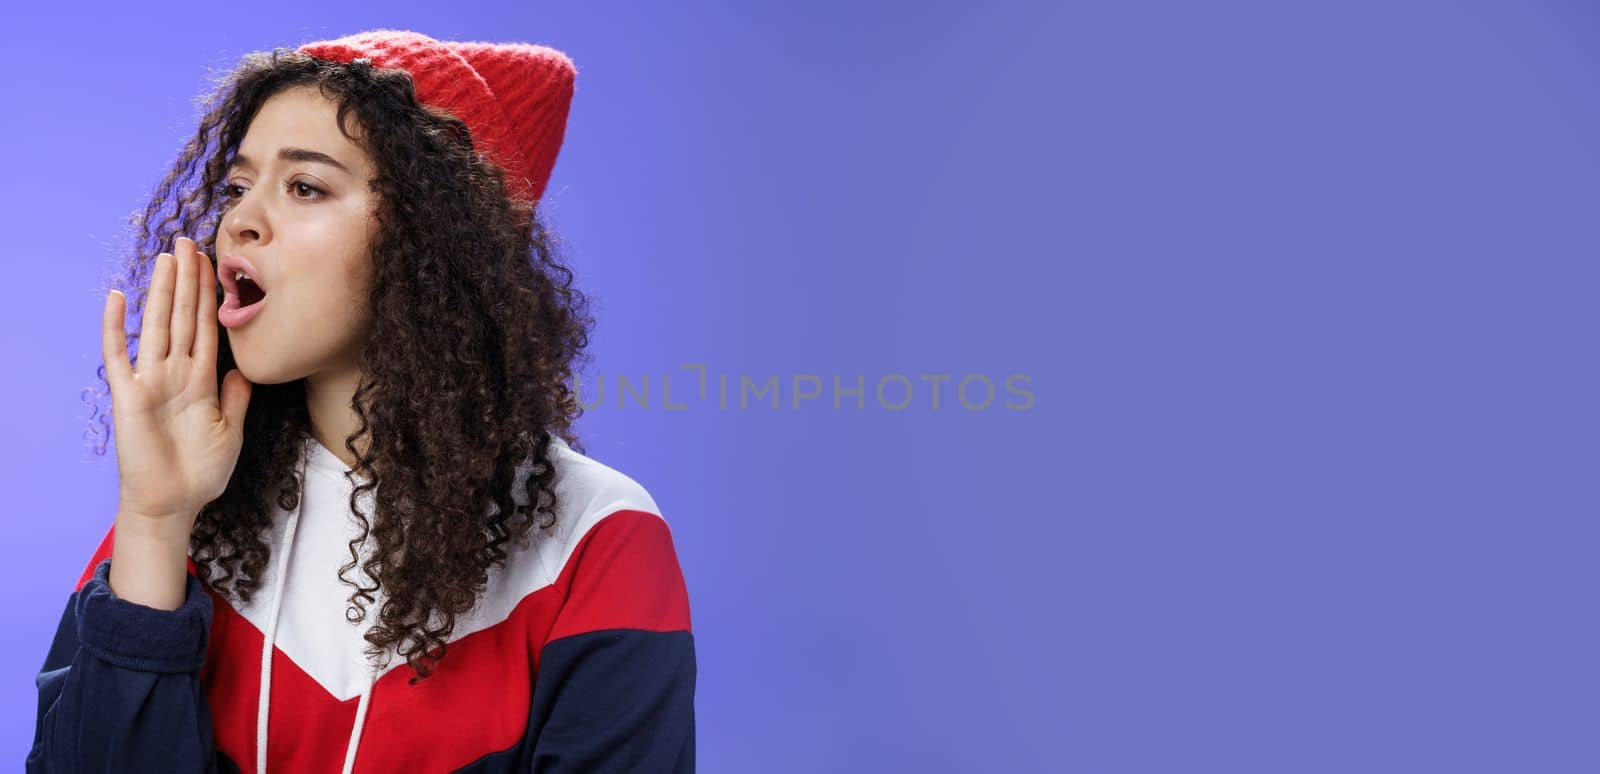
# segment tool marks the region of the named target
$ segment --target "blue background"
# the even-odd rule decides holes
[[[593,455],[646,485],[671,523],[688,583],[699,659],[698,743],[701,771],[1571,772],[1600,770],[1596,370],[1597,8],[1584,2],[1231,2],[1208,3],[617,3],[149,5],[89,9],[66,3],[3,12],[0,212],[0,324],[5,346],[3,485],[11,539],[0,543],[0,604],[9,610],[0,759],[21,761],[32,733],[36,673],[67,594],[114,514],[115,458],[88,453],[80,390],[96,383],[103,288],[127,222],[191,131],[204,78],[247,52],[391,26],[451,39],[524,40],[562,48],[579,65],[578,91],[546,206],[600,318],[587,377],[611,380],[609,398],[579,423]],[[780,381],[780,404],[716,400],[717,376]],[[993,405],[969,410],[950,391],[974,373],[997,384]],[[617,376],[652,381],[650,407],[615,402]],[[822,397],[793,406],[795,376],[817,376]],[[833,408],[832,377],[868,388]],[[1002,381],[1020,373],[1032,398],[1023,410]],[[693,397],[695,362],[713,378],[707,400]],[[925,374],[948,374],[937,409]],[[669,375],[677,411],[662,407],[660,380]]]

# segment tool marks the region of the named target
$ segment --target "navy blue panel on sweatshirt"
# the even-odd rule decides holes
[[[694,695],[697,669],[692,632],[612,629],[587,632],[550,641],[541,651],[538,676],[531,705],[528,734],[516,747],[486,756],[459,770],[460,774],[498,774],[502,772],[535,772],[550,774],[642,772],[652,774],[692,774],[695,769]]]

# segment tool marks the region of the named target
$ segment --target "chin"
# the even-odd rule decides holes
[[[234,353],[235,367],[254,385],[274,385],[286,383],[298,379],[299,375],[268,368],[263,368],[261,364],[250,358],[242,358],[237,352]]]

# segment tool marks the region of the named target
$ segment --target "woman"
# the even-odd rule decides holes
[[[121,493],[114,523],[71,595],[38,681],[41,700],[29,771],[439,771],[692,771],[694,763],[693,695],[696,669],[687,595],[670,532],[648,492],[629,477],[584,455],[570,427],[582,408],[567,385],[593,324],[536,211],[562,138],[576,71],[562,53],[534,45],[441,42],[413,32],[381,30],[246,57],[211,96],[198,130],[138,221],[138,246],[121,283],[141,313],[138,333],[126,333],[127,299],[113,289],[104,308],[104,377],[112,399]]]

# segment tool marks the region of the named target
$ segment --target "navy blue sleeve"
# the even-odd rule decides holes
[[[617,629],[585,632],[549,642],[543,649],[532,705],[532,726],[537,729],[532,771],[544,774],[587,772],[652,772],[690,774],[695,771],[694,697],[697,667],[691,631],[665,632]]]
[[[118,598],[109,587],[110,558],[101,560],[86,583],[70,595],[42,669],[37,676],[38,704],[35,737],[26,762],[27,773],[102,772],[217,772],[237,769],[215,753],[210,713],[200,678],[212,619],[212,600],[197,577],[189,574],[184,603],[170,612]]]

